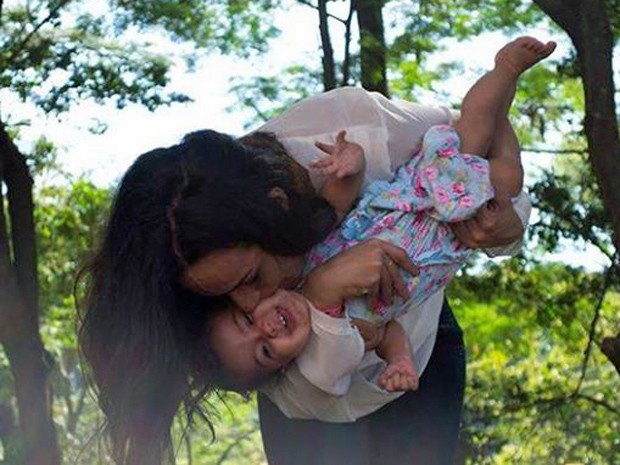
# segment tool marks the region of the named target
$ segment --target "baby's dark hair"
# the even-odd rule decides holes
[[[213,131],[200,131],[187,135],[180,144],[151,151],[140,156],[126,172],[117,190],[103,238],[93,259],[82,275],[87,278],[85,303],[80,309],[79,342],[82,355],[98,394],[99,403],[106,416],[113,458],[117,464],[159,465],[170,454],[170,426],[180,403],[190,392],[189,380],[196,365],[198,345],[191,332],[198,317],[192,308],[208,313],[214,304],[207,299],[199,301],[179,284],[179,277],[185,268],[214,250],[245,244],[257,245],[269,253],[284,255],[303,254],[329,233],[336,220],[335,212],[325,200],[311,193],[297,191],[293,175],[279,157],[270,157],[268,148],[253,149],[224,134]],[[276,187],[287,195],[287,209],[268,195]],[[197,383],[210,387],[213,379],[203,369]]]

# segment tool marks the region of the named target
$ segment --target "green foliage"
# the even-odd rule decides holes
[[[266,52],[269,40],[277,36],[280,32],[272,24],[271,12],[280,6],[280,0],[262,0],[258,1],[240,0],[219,1],[215,0],[191,0],[182,2],[167,0],[111,0],[117,14],[115,23],[118,29],[123,30],[130,27],[137,27],[142,30],[148,30],[152,28],[161,28],[171,34],[176,41],[189,41],[206,50],[218,50],[225,54],[238,54],[246,58],[256,52]]]
[[[195,424],[189,429],[183,428],[181,422],[177,422],[177,446],[179,465],[200,464],[240,465],[265,463],[260,434],[256,400],[254,395],[247,400],[238,394],[226,393],[221,396],[211,396],[211,413],[216,435],[213,442],[206,440],[211,436],[204,422]],[[186,435],[181,435],[184,430]]]
[[[108,10],[91,12],[95,4],[76,0],[50,2],[39,0],[5,6],[0,25],[0,86],[15,92],[23,101],[30,100],[46,112],[64,112],[77,100],[90,98],[97,102],[114,101],[119,109],[130,103],[138,103],[152,110],[162,105],[190,100],[188,96],[175,92],[165,92],[173,62],[170,57],[159,52],[163,38],[159,37],[159,44],[137,39],[137,32],[164,32],[175,41],[193,43],[192,55],[197,55],[196,46],[206,51],[218,50],[228,54],[235,53],[245,57],[265,50],[269,40],[279,33],[271,24],[271,17],[268,13],[279,4],[277,0],[263,0],[259,2],[240,0],[226,2],[214,1],[111,1]],[[196,57],[188,57],[188,63],[192,63]]]
[[[488,266],[484,272],[475,276],[466,274],[455,281],[450,290],[450,298],[466,335],[469,356],[467,397],[465,403],[464,452],[471,464],[558,463],[608,464],[617,462],[620,458],[616,433],[620,424],[620,407],[616,394],[620,388],[620,381],[614,369],[594,345],[589,365],[584,372],[584,351],[588,344],[590,326],[603,284],[600,274],[589,273],[560,264],[525,265],[524,261],[512,260]],[[599,342],[603,335],[614,333],[620,325],[620,298],[617,282],[604,300],[594,340]]]
[[[46,112],[64,112],[78,99],[91,98],[98,102],[113,100],[120,109],[129,102],[141,103],[151,109],[163,104],[187,101],[187,96],[172,92],[166,94],[162,92],[169,80],[170,60],[156,52],[152,46],[129,42],[115,35],[107,17],[85,12],[81,2],[58,2],[49,4],[41,1],[28,6],[21,4],[4,8],[0,32],[0,82],[3,88],[13,91],[24,101],[30,100]]]
[[[557,162],[554,171],[547,170],[542,173],[540,179],[534,183],[531,190],[535,205],[540,212],[539,220],[531,227],[531,234],[536,236],[541,245],[548,250],[558,250],[561,238],[584,241],[594,245],[611,259],[614,252],[611,240],[611,227],[608,216],[603,206],[596,181],[590,166],[581,155],[565,155]]]
[[[78,355],[75,330],[76,316],[73,289],[78,270],[84,265],[96,242],[96,237],[107,211],[110,197],[108,190],[97,187],[85,179],[65,179],[64,183],[41,187],[36,192],[35,222],[37,227],[37,240],[39,255],[39,272],[42,338],[51,359],[51,378],[55,397],[54,414],[58,426],[61,448],[64,452],[66,463],[72,463],[79,457],[78,464],[96,463],[99,452],[93,447],[85,447],[96,431],[101,420],[97,406],[88,392],[82,377]]]

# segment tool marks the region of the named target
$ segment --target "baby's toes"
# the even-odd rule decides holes
[[[418,389],[419,383],[417,376],[408,376],[407,379],[407,388],[405,389],[409,390],[414,391]]]

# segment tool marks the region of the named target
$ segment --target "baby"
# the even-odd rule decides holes
[[[411,294],[407,302],[420,303],[445,285],[473,252],[458,241],[446,223],[464,220],[474,214],[479,207],[489,208],[491,198],[498,204],[508,202],[522,190],[523,174],[517,143],[507,118],[519,75],[551,54],[555,47],[555,42],[543,43],[531,37],[521,37],[503,47],[495,56],[495,68],[477,81],[464,98],[460,118],[453,126],[434,126],[427,131],[421,148],[411,160],[399,167],[392,182],[376,181],[365,190],[358,204],[344,219],[341,226],[311,251],[306,261],[306,273],[343,250],[361,241],[378,237],[404,248],[421,273],[414,277],[392,266],[394,273],[401,273]],[[367,350],[374,350],[388,364],[378,379],[378,385],[389,391],[417,389],[418,381],[407,334],[395,320],[401,313],[404,301],[397,299],[391,303],[379,301],[375,308],[368,308],[364,296],[370,290],[360,289],[357,297],[330,308],[316,308],[311,304],[312,292],[307,293],[308,300],[297,292],[281,291],[261,302],[251,314],[232,307],[224,309],[211,322],[209,334],[212,345],[235,384],[247,388],[256,386],[295,360],[302,374],[319,388],[337,395],[346,393],[350,378]],[[329,155],[313,163],[312,168],[327,176],[321,195],[331,203],[342,219],[356,200],[365,167],[364,148],[346,140],[346,132],[340,131],[334,145],[316,144]]]

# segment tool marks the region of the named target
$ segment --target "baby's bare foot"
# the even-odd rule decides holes
[[[519,75],[537,63],[550,55],[555,49],[557,44],[553,41],[544,43],[532,37],[523,36],[518,38],[504,46],[496,55],[495,60],[496,66],[507,70],[514,74]]]
[[[402,356],[391,361],[378,379],[378,386],[390,392],[412,390],[416,390],[418,387],[419,378],[415,369],[413,362],[409,356]]]

